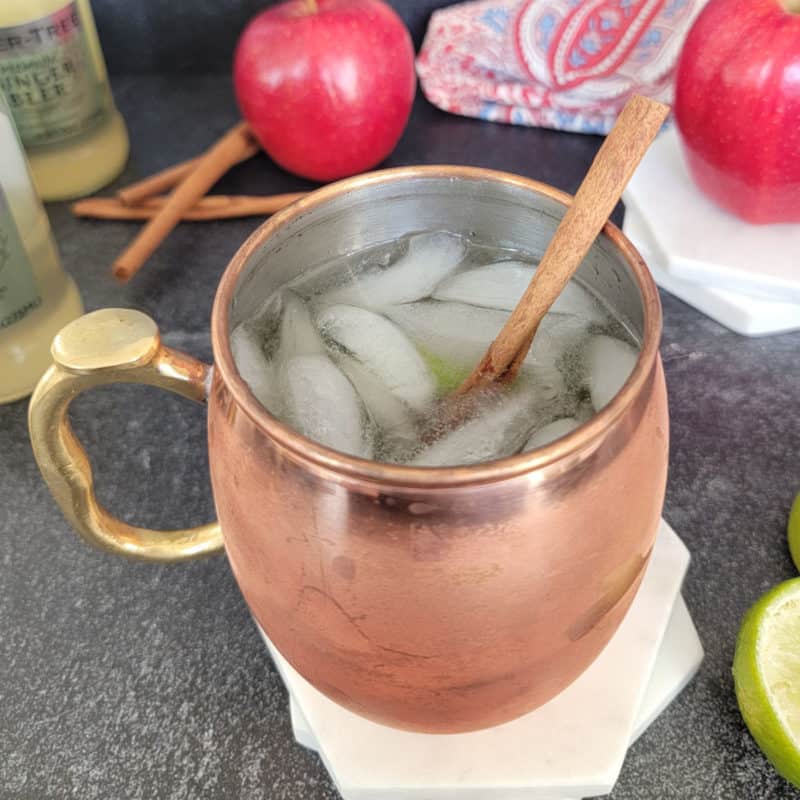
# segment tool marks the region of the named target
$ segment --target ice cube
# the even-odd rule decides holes
[[[334,356],[334,359],[356,389],[372,418],[384,434],[390,438],[409,442],[417,439],[417,430],[413,414],[409,406],[390,391],[383,381],[354,358],[341,353]]]
[[[542,447],[552,442],[565,436],[580,425],[579,421],[572,417],[566,417],[554,421],[538,429],[528,440],[522,449],[526,451]]]
[[[283,309],[280,325],[280,334],[278,360],[284,362],[298,355],[312,355],[325,353],[325,347],[306,304],[299,296],[292,292],[287,291],[283,293],[282,303]]]
[[[551,307],[549,313],[568,315],[574,315],[587,322],[596,322],[601,324],[606,321],[607,314],[589,291],[572,279],[563,289]]]
[[[508,318],[508,314],[499,310],[486,309],[455,302],[424,301],[386,307],[385,314],[401,328],[421,347],[456,367],[472,367],[479,361]]]
[[[341,287],[329,291],[319,299],[320,305],[350,304],[372,309],[380,309],[387,305],[411,302],[429,296],[439,282],[463,261],[466,250],[463,238],[452,233],[438,231],[410,237],[407,252],[389,267],[372,271]]]
[[[509,311],[514,309],[533,277],[534,267],[518,260],[491,264],[446,277],[436,288],[432,295],[434,299],[460,302],[483,307]],[[574,281],[570,281],[552,306],[549,313],[575,315],[588,322],[603,322],[604,316],[598,303],[587,290]]]
[[[631,373],[637,361],[638,353],[631,345],[606,335],[598,335],[590,338],[584,353],[584,361],[592,403],[597,412],[608,404],[621,388]]]
[[[555,400],[565,391],[565,380],[561,371],[554,364],[546,364],[532,363],[526,360],[523,364],[519,372],[514,385],[526,392],[535,400],[538,406],[543,406]]]
[[[349,380],[327,355],[313,354],[292,357],[282,364],[280,372],[287,418],[300,433],[319,443],[341,452],[370,459],[372,453],[371,433],[365,422],[365,413],[359,397]]]
[[[520,448],[536,421],[537,414],[533,408],[531,397],[524,391],[503,392],[501,399],[492,398],[483,410],[456,429],[440,437],[416,456],[410,463],[415,466],[427,466],[431,467],[463,465],[498,459],[516,453]]]
[[[231,348],[238,371],[260,403],[273,413],[278,413],[280,405],[280,396],[273,364],[266,358],[259,337],[245,324],[240,324],[232,331],[230,339]]]
[[[590,321],[576,315],[548,312],[542,320],[535,336],[528,358],[538,363],[547,364],[554,364],[566,355],[574,352],[584,341],[588,335]]]
[[[455,302],[425,301],[388,307],[385,311],[388,317],[403,329],[419,347],[431,353],[453,367],[470,369],[477,364],[502,328],[509,316],[507,312]],[[523,371],[528,372],[543,385],[551,385],[553,395],[563,387],[563,378],[557,368],[557,361],[586,329],[586,324],[574,317],[548,314],[543,321],[523,366]]]
[[[341,347],[383,382],[390,392],[417,410],[422,410],[433,400],[436,388],[435,380],[422,357],[413,344],[400,328],[384,316],[368,310],[348,305],[332,305],[321,311],[317,320],[323,334]]]
[[[509,311],[513,310],[529,283],[534,273],[534,268],[530,265],[517,261],[508,261],[488,265],[472,269],[447,277],[437,286],[432,295],[434,299],[445,301],[454,301],[482,307]]]

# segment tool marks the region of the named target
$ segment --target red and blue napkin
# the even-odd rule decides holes
[[[500,122],[590,133],[607,133],[625,102],[634,92],[671,103],[673,75],[680,49],[690,26],[706,0],[476,0],[434,11],[416,65],[425,96],[435,105],[449,112]]]

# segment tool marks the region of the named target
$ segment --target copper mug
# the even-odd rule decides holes
[[[53,343],[54,364],[43,377],[31,401],[29,420],[36,460],[64,514],[88,543],[141,559],[177,561],[224,550],[255,619],[288,662],[321,692],[350,710],[384,724],[425,732],[461,732],[503,723],[541,706],[575,680],[603,650],[628,610],[649,560],[661,512],[667,471],[668,427],[665,381],[658,353],[661,313],[657,290],[639,254],[615,225],[607,224],[578,273],[642,339],[642,349],[633,373],[611,403],[573,433],[541,449],[489,463],[449,468],[420,468],[371,462],[336,452],[301,436],[262,407],[237,371],[230,348],[229,330],[255,312],[269,293],[303,271],[340,254],[422,229],[443,228],[541,253],[571,198],[550,187],[512,174],[462,167],[409,167],[364,175],[322,188],[269,219],[239,249],[221,279],[212,312],[213,368],[163,345],[154,322],[138,311],[109,309],[88,314],[63,329]],[[89,462],[66,419],[71,398],[90,387],[113,382],[146,382],[208,404],[208,436],[212,487],[220,522],[188,530],[158,531],[134,527],[117,519],[96,501]]]

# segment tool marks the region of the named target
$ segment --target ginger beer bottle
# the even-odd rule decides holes
[[[46,201],[67,199],[92,193],[113,180],[125,166],[129,147],[126,126],[114,104],[89,0],[0,0],[0,92],[4,93],[27,153],[33,177],[40,195]]]
[[[67,323],[81,314],[83,309],[75,284],[62,268],[51,232],[47,216],[35,191],[26,159],[9,110],[0,93],[0,233],[0,403],[12,401],[28,395],[51,362],[50,347],[53,336]]]

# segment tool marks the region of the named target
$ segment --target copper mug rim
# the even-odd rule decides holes
[[[455,467],[417,467],[373,461],[341,453],[309,439],[276,418],[259,402],[236,368],[230,346],[229,313],[240,275],[254,252],[279,228],[340,195],[369,186],[403,181],[413,178],[451,178],[506,183],[542,195],[567,207],[573,196],[547,184],[511,173],[475,167],[431,165],[393,168],[364,174],[329,184],[312,192],[274,215],[252,233],[232,258],[219,283],[211,313],[211,335],[214,363],[237,406],[271,439],[304,460],[352,478],[397,486],[422,487],[456,487],[493,482],[535,471],[570,457],[588,447],[616,422],[640,394],[649,376],[658,353],[662,320],[658,290],[641,255],[619,228],[609,220],[602,231],[624,257],[631,270],[642,299],[644,325],[641,349],[634,369],[621,389],[604,408],[569,434],[544,447],[493,461]]]

